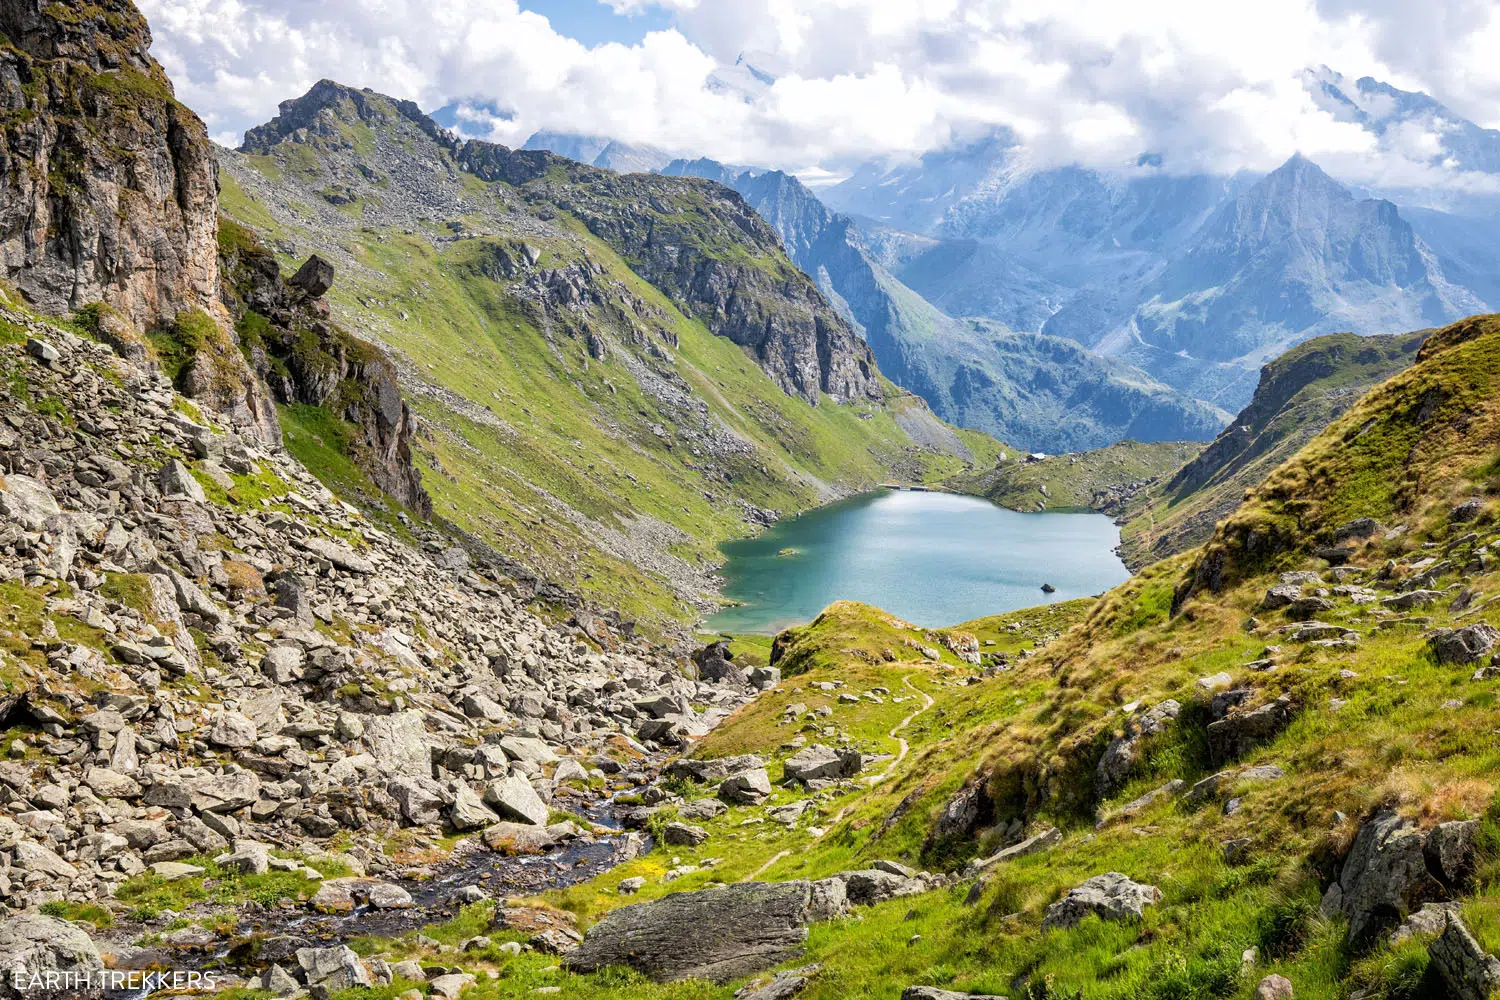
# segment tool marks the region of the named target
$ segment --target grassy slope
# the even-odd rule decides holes
[[[720,542],[752,531],[743,503],[790,513],[891,478],[933,481],[966,467],[958,457],[915,447],[894,418],[923,404],[893,388],[884,404],[811,406],[778,390],[746,353],[687,316],[574,219],[555,215],[547,225],[518,214],[510,187],[460,176],[470,227],[494,236],[455,241],[433,238],[440,231],[371,224],[341,227],[317,201],[326,180],[317,154],[304,145],[284,143],[274,155],[237,157],[225,175],[224,210],[238,221],[262,230],[271,246],[327,247],[353,260],[341,268],[331,298],[345,326],[397,349],[433,389],[410,400],[429,429],[418,456],[436,512],[572,589],[659,629],[694,617]],[[609,300],[598,312],[606,319],[633,297],[632,315],[648,315],[679,342],[663,363],[613,339],[607,359],[596,359],[568,316],[539,313],[484,265],[489,247],[505,245],[512,227],[542,254],[540,269],[585,264]],[[744,454],[705,463],[694,442],[677,435],[685,410],[662,396],[684,398],[704,404],[707,422],[747,443]],[[992,463],[1001,445],[982,434],[958,432],[978,463]],[[378,217],[378,188],[350,210]],[[367,126],[354,144],[413,142],[375,135]],[[648,379],[669,385],[666,393],[645,391],[639,373]],[[282,255],[283,265],[294,270],[307,250]],[[275,183],[255,196],[256,173]],[[592,328],[609,341],[613,331],[601,320]],[[339,147],[326,156],[351,156]]]
[[[1000,505],[1015,510],[1052,510],[1063,511],[1096,509],[1095,495],[1171,473],[1198,454],[1204,446],[1196,442],[1145,443],[1124,440],[1097,450],[1073,454],[1049,456],[1037,462],[1023,462],[1014,457],[979,475],[963,474],[949,484],[956,488],[988,498]]]
[[[949,868],[994,843],[992,832],[942,843],[929,836],[937,811],[965,781],[984,780],[997,819],[1061,827],[1062,845],[995,870],[969,905],[969,885],[891,902],[812,929],[804,959],[822,964],[803,996],[893,998],[910,982],[1035,998],[1250,998],[1261,976],[1276,971],[1293,981],[1299,1000],[1341,1000],[1357,990],[1373,1000],[1433,1000],[1446,994],[1427,979],[1425,942],[1357,950],[1346,945],[1344,921],[1316,913],[1321,890],[1363,818],[1379,807],[1394,807],[1423,826],[1458,817],[1486,820],[1473,893],[1463,904],[1466,918],[1485,947],[1500,951],[1500,830],[1495,823],[1500,705],[1490,683],[1469,680],[1474,667],[1436,663],[1420,624],[1379,627],[1401,615],[1341,599],[1322,618],[1360,632],[1357,649],[1338,651],[1297,644],[1277,633],[1286,616],[1257,610],[1276,570],[1326,568],[1310,551],[1337,523],[1362,513],[1406,529],[1363,542],[1349,559],[1371,584],[1389,559],[1400,577],[1419,557],[1447,555],[1458,568],[1500,536],[1500,317],[1438,333],[1421,363],[1373,392],[1278,471],[1204,549],[1156,564],[1094,604],[1071,630],[1009,671],[969,684],[972,668],[909,657],[900,623],[864,606],[842,604],[798,634],[790,655],[810,669],[739,713],[699,748],[704,755],[756,750],[779,760],[803,724],[779,722],[786,703],[818,704],[811,680],[845,679],[853,692],[876,686],[930,694],[935,704],[902,731],[912,750],[875,788],[815,798],[814,813],[788,830],[740,807],[707,824],[712,836],[700,849],[665,848],[550,900],[590,918],[622,901],[611,891],[622,877],[645,875],[644,899],[722,879],[815,877],[884,857]],[[1219,769],[1206,753],[1206,701],[1194,681],[1222,670],[1253,691],[1255,703],[1287,693],[1302,707],[1292,726],[1230,765],[1276,764],[1288,775],[1277,782],[1235,782],[1201,805],[1166,797],[1126,820],[1120,807],[1175,778],[1191,783]],[[574,997],[728,998],[738,983],[658,986],[631,975],[580,977],[549,971],[543,956],[521,956],[474,997],[519,997],[543,981]],[[1087,921],[1072,930],[1039,930],[1043,909],[1070,886],[1111,869],[1161,887],[1163,898],[1139,924]],[[1171,696],[1186,706],[1177,722],[1148,744],[1122,788],[1100,801],[1093,781],[1094,765],[1131,703],[1154,704]],[[833,730],[804,736],[892,752],[888,728],[917,702],[834,704]],[[1500,569],[1492,561],[1440,577],[1439,588],[1461,583],[1479,595],[1462,618],[1441,604],[1426,613],[1435,625],[1500,619]],[[1449,524],[1450,506],[1475,495],[1487,505],[1474,522]],[[673,882],[660,879],[674,857],[681,861],[720,860]],[[1233,837],[1250,840],[1249,862],[1228,864],[1220,845]],[[1276,668],[1254,673],[1240,666],[1273,647]],[[1196,576],[1200,586],[1170,618],[1174,592]],[[1241,953],[1259,949],[1256,967],[1241,970]],[[1249,525],[1262,533],[1253,553],[1244,546]],[[778,788],[776,805],[803,793]],[[1218,566],[1215,592],[1202,566]]]
[[[1290,350],[1264,368],[1255,398],[1220,438],[1173,478],[1157,485],[1132,505],[1122,532],[1122,553],[1127,564],[1136,568],[1206,541],[1215,524],[1240,504],[1246,490],[1255,486],[1372,387],[1409,365],[1430,330],[1410,334],[1368,337],[1340,333],[1316,338]]]

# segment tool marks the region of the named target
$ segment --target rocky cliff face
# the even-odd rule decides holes
[[[351,459],[383,490],[420,515],[429,515],[432,506],[412,457],[415,421],[401,394],[395,365],[376,347],[351,335],[331,321],[325,296],[335,279],[333,266],[314,254],[290,280],[284,279],[276,259],[248,232],[226,219],[222,224],[236,238],[223,240],[224,303],[231,309],[242,344],[254,369],[279,403],[321,406],[346,424],[354,439],[345,444]]]
[[[523,189],[523,196],[545,201],[576,216],[650,280],[715,333],[749,349],[782,389],[816,404],[821,393],[840,403],[882,397],[872,350],[828,304],[808,278],[786,262],[776,233],[737,195],[720,186],[691,179],[640,174],[620,175],[579,164],[543,151],[517,151],[471,141],[457,155],[464,168],[485,180],[502,180]]]
[[[41,0],[8,0],[0,5],[0,28],[8,43],[0,53],[0,251],[5,276],[40,310],[62,314],[102,301],[118,314],[117,336],[139,342],[141,333],[172,325],[182,313],[201,309],[219,321],[217,246],[218,185],[214,154],[201,120],[174,99],[170,81],[149,54],[150,36],[145,20],[128,0],[81,4],[46,3]],[[279,439],[274,416],[224,330],[202,340],[203,361],[180,365],[181,386],[266,444]]]
[[[735,173],[710,160],[674,161],[664,172],[714,180],[734,188],[780,234],[787,253],[870,346],[883,374],[923,397],[942,419],[992,434],[1020,448],[1050,452],[1077,451],[1101,447],[1124,438],[1145,441],[1205,439],[1221,428],[1229,416],[1168,388],[1143,373],[1058,338],[1014,331],[1039,326],[1044,317],[1008,327],[986,321],[953,319],[959,315],[992,315],[991,309],[944,313],[948,302],[924,298],[886,268],[901,269],[904,252],[892,248],[885,237],[867,237],[850,217],[832,212],[796,178],[780,172]],[[921,262],[909,262],[903,275],[927,272],[952,278],[974,263],[977,244],[956,255],[937,248],[920,254]],[[1030,301],[1003,283],[982,282],[986,294],[1013,302]]]

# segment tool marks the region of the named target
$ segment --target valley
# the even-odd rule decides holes
[[[1374,191],[1351,190],[1300,154],[1268,174],[1184,175],[1143,154],[1128,178],[1079,167],[1015,170],[1016,134],[998,129],[902,163],[868,161],[815,193],[788,173],[674,158],[662,149],[546,129],[519,149],[449,129],[407,97],[322,80],[227,148],[177,91],[133,2],[0,6],[0,846],[0,998],[135,1000],[183,993],[116,988],[115,974],[205,973],[222,1000],[995,1000],[1491,1000],[1500,990],[1500,316],[1485,313],[1486,239],[1472,223],[1484,198],[1412,212]],[[1449,112],[1428,98],[1323,69],[1300,84],[1370,136]],[[1488,164],[1489,133],[1455,126],[1439,136],[1453,162]],[[772,87],[775,75],[741,60],[714,87]],[[151,18],[180,32],[184,11],[155,6]]]

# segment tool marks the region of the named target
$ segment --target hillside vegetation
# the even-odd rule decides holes
[[[433,123],[410,105],[325,82],[248,139],[246,154],[221,153],[227,214],[260,234],[288,268],[314,249],[339,268],[330,298],[343,327],[390,350],[422,429],[416,456],[435,512],[565,587],[659,629],[696,617],[711,590],[718,542],[748,533],[770,520],[888,480],[928,481],[993,460],[1000,443],[941,425],[918,399],[878,377],[864,349],[783,255],[774,234],[727,191],[694,179],[622,177],[540,153],[514,154],[500,147],[455,150]]]
[[[985,473],[963,473],[949,482],[952,487],[987,498],[1004,507],[1024,511],[1062,511],[1095,510],[1114,514],[1126,509],[1131,500],[1147,492],[1202,451],[1203,445],[1193,442],[1168,442],[1148,443],[1126,440],[1093,451],[1036,458],[1010,454]]]
[[[896,997],[907,984],[1034,998],[1250,998],[1265,976],[1285,976],[1299,998],[1422,998],[1482,996],[1454,985],[1440,965],[1461,919],[1477,949],[1500,950],[1500,813],[1491,734],[1500,724],[1489,660],[1500,638],[1497,627],[1500,466],[1500,317],[1479,317],[1433,334],[1415,365],[1369,394],[1274,473],[1200,551],[1158,563],[1088,607],[1069,631],[997,669],[970,665],[941,643],[976,625],[925,634],[866,606],[842,604],[778,642],[789,674],[775,690],[745,707],[695,750],[703,759],[756,751],[772,771],[803,742],[852,745],[874,755],[865,775],[813,793],[782,784],[767,802],[696,821],[709,835],[698,848],[667,847],[549,899],[589,923],[624,901],[614,890],[626,876],[645,879],[636,901],[743,879],[817,878],[887,860],[955,875],[939,887],[857,909],[854,916],[812,925],[803,953],[784,966],[806,971],[805,998]],[[1161,893],[1136,919],[1087,918],[1072,927],[1043,922],[1064,892],[1103,872],[1118,872]],[[546,982],[582,996],[727,997],[743,982],[658,985],[636,975],[547,974]],[[542,981],[545,957],[518,956],[482,994],[517,998]],[[1029,855],[966,870],[967,862],[1055,827],[1058,833]],[[1420,846],[1452,835],[1459,846],[1429,872]],[[1393,938],[1389,935],[1427,902],[1454,905]],[[765,814],[807,800],[792,822],[762,822]],[[680,808],[670,801],[651,820],[662,825]],[[689,799],[709,793],[687,782],[675,788]]]
[[[1412,363],[1429,330],[1408,334],[1361,337],[1345,333],[1319,337],[1297,346],[1264,367],[1252,403],[1202,452],[1173,475],[1140,494],[1128,507],[1122,534],[1122,557],[1134,569],[1205,542],[1216,524],[1240,505],[1245,494],[1374,386]]]

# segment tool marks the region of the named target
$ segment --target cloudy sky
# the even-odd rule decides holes
[[[840,170],[869,157],[903,157],[965,141],[1004,125],[1018,136],[1031,163],[1118,166],[1154,151],[1171,171],[1270,169],[1298,150],[1352,181],[1463,179],[1435,159],[1443,123],[1422,121],[1380,137],[1319,107],[1304,84],[1304,70],[1327,64],[1351,79],[1369,74],[1403,89],[1427,91],[1459,115],[1493,128],[1500,119],[1500,3],[1484,0],[1217,0],[472,0],[140,0],[157,38],[154,51],[176,81],[179,97],[204,116],[218,140],[235,145],[242,130],[273,117],[278,103],[325,77],[415,100],[426,109],[457,108],[466,131],[515,146],[541,128],[606,135],[683,153],[804,171]]]

